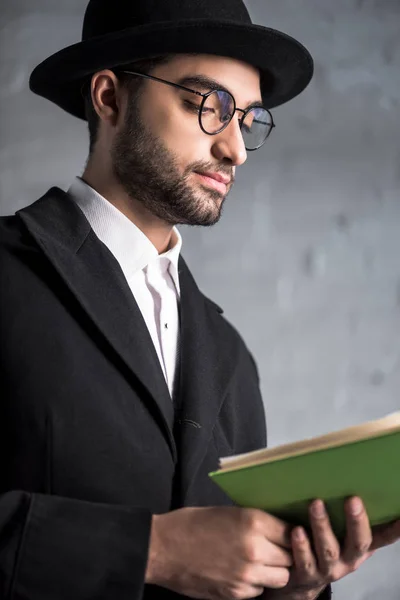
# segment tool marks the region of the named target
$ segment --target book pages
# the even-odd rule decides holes
[[[383,418],[347,428],[320,436],[278,446],[270,449],[266,448],[248,453],[227,457],[220,458],[220,470],[231,470],[242,467],[247,467],[292,457],[307,453],[362,441],[362,440],[398,432],[400,431],[400,410]]]

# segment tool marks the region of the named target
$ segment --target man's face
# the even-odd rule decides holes
[[[217,135],[211,136],[203,132],[199,126],[198,111],[192,105],[201,103],[201,97],[152,80],[144,80],[140,93],[133,98],[127,97],[123,126],[116,133],[111,151],[111,157],[114,174],[129,196],[142,203],[149,212],[171,225],[180,224],[209,226],[215,224],[221,216],[223,203],[234,182],[235,168],[245,162],[247,155],[239,125],[241,113],[237,112],[226,129]],[[235,99],[237,107],[245,109],[253,102],[261,100],[259,72],[249,65],[229,58],[202,55],[196,56],[182,55],[153,70],[152,75],[205,93],[212,89],[206,84],[196,84],[188,79],[199,76],[217,82],[230,91]],[[212,177],[205,175],[221,174],[228,184],[219,183]]]

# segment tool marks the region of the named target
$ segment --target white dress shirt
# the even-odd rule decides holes
[[[171,396],[173,395],[177,356],[179,345],[179,320],[178,305],[180,297],[180,291],[178,271],[178,261],[183,239],[174,226],[170,249],[159,256],[156,248],[137,226],[112,204],[77,176],[67,192],[81,209],[98,238],[107,246],[118,262],[142,314],[154,344]]]

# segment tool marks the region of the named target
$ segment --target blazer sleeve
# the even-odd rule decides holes
[[[13,491],[0,495],[0,598],[7,600],[92,600],[141,600],[143,592],[151,524],[151,514],[147,510],[81,501],[72,499],[17,491]]]
[[[319,595],[317,600],[331,600],[332,596],[332,590],[330,585],[328,586],[323,591],[320,595]]]

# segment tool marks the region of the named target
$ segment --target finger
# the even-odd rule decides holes
[[[263,511],[256,509],[251,511],[253,514],[253,518],[257,521],[252,525],[256,525],[266,538],[273,543],[290,550],[291,546],[291,526],[286,522]]]
[[[346,525],[347,525],[344,547],[342,554],[342,560],[348,564],[353,565],[363,559],[365,560],[368,556],[368,552],[372,542],[372,534],[368,516],[364,506],[360,498],[354,497],[347,500],[345,504]]]
[[[235,598],[235,600],[245,600],[255,598],[261,596],[264,592],[264,587],[259,586],[245,585],[238,586],[230,586],[227,591],[226,597],[230,599]],[[212,596],[213,598],[216,596]]]
[[[314,582],[318,579],[318,568],[317,561],[313,552],[310,541],[305,531],[302,527],[297,527],[292,532],[292,544],[293,560],[298,581],[302,584]]]
[[[291,567],[293,564],[293,559],[292,554],[279,546],[275,544],[264,538],[264,546],[262,550],[262,557],[257,562],[268,566],[275,567]]]
[[[371,551],[390,545],[400,540],[400,519],[399,521],[395,521],[386,525],[382,525],[373,527],[372,531],[373,535],[372,543],[370,547]]]
[[[253,565],[259,564],[260,565],[275,567],[290,567],[293,563],[293,559],[291,553],[277,545],[272,543],[263,536],[259,534],[256,537],[253,535],[248,536],[243,545],[242,552],[239,556],[246,564]]]
[[[332,577],[333,571],[339,560],[340,556],[340,546],[332,530],[328,516],[324,504],[321,500],[316,500],[310,506],[310,522],[315,550],[317,557],[317,562],[320,573],[328,579]]]
[[[251,581],[247,581],[250,585],[268,588],[279,589],[283,588],[288,584],[290,576],[290,572],[287,568],[264,566],[266,565],[256,565],[252,570],[251,577]]]
[[[258,585],[254,585],[248,584],[242,581],[243,582],[231,582],[223,587],[219,592],[218,598],[225,598],[230,599],[235,598],[235,600],[244,600],[257,597],[262,595],[264,591],[264,587]],[[217,598],[216,594],[211,596],[207,596],[207,598]]]

